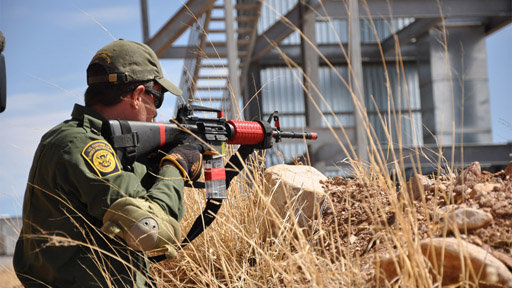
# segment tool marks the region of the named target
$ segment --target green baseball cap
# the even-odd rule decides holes
[[[164,78],[158,58],[153,50],[145,44],[137,42],[120,39],[112,42],[100,49],[95,55],[91,61],[87,69],[87,83],[89,86],[101,83],[123,83],[153,80],[160,84],[164,89],[177,96],[182,96],[182,91],[170,81]],[[102,68],[98,74],[98,66]]]

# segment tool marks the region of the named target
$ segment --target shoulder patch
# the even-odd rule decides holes
[[[103,177],[116,174],[121,172],[120,166],[118,162],[114,151],[109,143],[103,140],[97,140],[93,141],[86,145],[82,152],[82,156],[91,164],[98,176]]]

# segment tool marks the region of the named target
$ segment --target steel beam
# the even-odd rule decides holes
[[[255,43],[252,57],[252,61],[256,61],[265,55],[269,51],[273,48],[272,44],[277,44],[283,40],[294,31],[295,31],[299,24],[299,8],[300,7],[296,6],[291,10],[283,17],[273,25],[269,28],[257,38]]]
[[[234,19],[233,14],[233,0],[224,0],[224,9],[225,19],[227,55],[229,76],[228,74],[229,84],[231,89],[228,89],[231,95],[229,96],[230,102],[230,118],[235,120],[242,119],[238,108],[240,96],[240,86],[239,69],[237,61],[238,55],[237,43],[235,39]]]
[[[472,26],[456,25],[446,27],[446,42],[439,42],[444,37],[443,32],[432,28],[427,35],[418,39],[418,63],[419,90],[421,97],[423,136],[424,143],[435,143],[445,146],[449,146],[453,144],[490,143],[492,138],[490,111],[488,79],[486,54],[485,31],[483,26]]]
[[[477,0],[445,0],[441,1],[431,0],[395,0],[391,1],[373,0],[366,0],[367,6],[363,4],[359,6],[359,13],[361,17],[366,18],[370,17],[375,18],[396,18],[403,17],[426,18],[437,18],[442,16],[447,18],[456,17],[495,17],[499,16],[510,17],[512,14],[512,1],[508,0],[491,0],[487,1]],[[340,18],[347,18],[348,14],[343,0],[329,0],[324,2],[324,7],[317,10],[321,17]]]
[[[302,32],[301,39],[301,49],[303,73],[304,97],[305,116],[306,120],[306,126],[311,127],[320,127],[322,123],[321,113],[316,109],[315,104],[319,106],[321,101],[317,91],[320,86],[319,74],[318,70],[319,66],[319,56],[315,50],[316,42],[315,15],[311,13],[306,13],[306,5],[299,1],[299,16],[301,20],[299,26]]]
[[[257,62],[262,66],[285,66],[286,64],[283,58],[282,53],[292,60],[302,66],[302,61],[300,51],[300,46],[296,45],[280,45],[278,49],[273,49]],[[316,46],[322,56],[326,58],[329,63],[336,65],[343,65],[347,64],[347,60],[339,44],[322,44]],[[382,58],[380,54],[378,45],[375,43],[361,43],[361,54],[363,62],[381,62]],[[401,59],[405,61],[415,60],[417,55],[416,46],[412,44],[405,44],[400,46],[401,52]],[[391,61],[396,60],[395,55],[386,55],[386,61]],[[322,58],[320,58],[320,64],[326,64],[326,61]],[[348,46],[344,43],[343,49],[348,52]]]
[[[212,46],[207,46],[202,49],[198,47],[188,46],[173,46],[167,49],[160,57],[162,59],[184,59],[195,58],[198,54],[211,55],[219,55],[219,57],[225,57],[227,53],[226,45],[216,45],[214,50]],[[265,66],[277,65],[278,66],[286,64],[281,54],[284,54],[296,63],[302,64],[301,54],[299,45],[280,45],[278,49],[272,49],[263,57],[258,61],[260,65]],[[347,61],[339,44],[321,44],[316,46],[320,54],[324,56],[331,64],[346,64]],[[361,43],[361,50],[363,62],[372,62],[381,61],[381,58],[378,45],[374,43]],[[404,60],[411,60],[416,58],[416,47],[411,44],[400,44],[401,55]],[[388,55],[385,59],[393,60],[392,55]],[[343,44],[345,51],[348,51],[348,45]],[[320,59],[320,63],[325,64],[325,60]]]
[[[192,46],[173,46],[166,49],[158,58],[165,59],[184,59],[195,58],[198,54],[205,55],[219,55],[214,57],[210,56],[206,58],[224,58],[227,54],[227,50],[225,45],[216,45],[215,47],[209,46],[205,46],[202,50],[200,47]]]
[[[177,39],[189,28],[196,19],[211,7],[216,0],[189,0],[152,38],[145,42],[155,51],[155,53],[160,57],[174,42]]]
[[[364,88],[362,65],[361,45],[360,36],[361,38],[360,26],[359,9],[358,0],[349,0],[349,18],[348,22],[349,26],[349,69],[351,77],[350,85],[353,94],[355,95],[354,100],[354,112],[357,146],[357,154],[360,161],[368,161],[368,147],[367,132],[368,128],[364,125],[365,121],[366,109],[364,98],[365,93]]]
[[[395,48],[399,48],[403,45],[407,43],[412,39],[421,35],[428,32],[429,29],[441,21],[441,18],[426,18],[424,19],[418,19],[409,25],[405,27],[401,30],[385,39],[381,43],[382,50],[384,54],[390,51],[395,50]],[[377,57],[381,55],[379,50],[379,55],[376,55]]]
[[[487,35],[491,34],[500,29],[504,27],[512,22],[512,17],[510,14],[509,16],[503,17],[497,17],[487,18],[484,22],[485,31]]]
[[[244,100],[244,114],[245,120],[258,120],[262,119],[263,111],[262,113],[261,96],[261,86],[262,88],[261,79],[260,66],[253,63],[249,63],[249,68],[247,72],[246,82],[245,84],[247,92],[243,94]]]

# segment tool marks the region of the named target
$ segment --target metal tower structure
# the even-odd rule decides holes
[[[261,119],[275,110],[280,110],[282,126],[292,128],[305,127],[319,132],[319,141],[307,150],[315,166],[325,172],[335,163],[349,156],[367,160],[368,130],[372,130],[370,137],[381,145],[393,144],[397,147],[422,148],[426,151],[437,151],[460,167],[479,159],[483,166],[507,164],[512,150],[512,144],[492,146],[485,37],[512,22],[512,2],[508,0],[393,0],[264,0],[190,0],[153,36],[148,35],[147,0],[141,0],[144,40],[160,57],[185,59],[180,86],[184,93],[184,101],[222,108],[230,113],[230,118]],[[302,143],[300,148],[290,146],[284,149],[284,161],[306,152]],[[189,45],[179,47],[173,42],[189,28]],[[340,150],[340,142],[353,144],[355,152]],[[422,162],[429,163],[427,153]],[[404,151],[402,158],[409,158]]]
[[[144,41],[153,48],[160,58],[186,58],[181,78],[180,87],[184,92],[182,101],[186,101],[190,103],[198,103],[224,109],[233,118],[239,118],[241,102],[241,80],[246,78],[256,35],[261,2],[256,0],[237,1],[236,5],[233,1],[199,0],[189,0],[153,37],[149,38],[147,19],[147,4],[145,0],[141,0],[144,36]],[[187,47],[176,47],[173,42],[186,31],[190,27],[189,42]]]

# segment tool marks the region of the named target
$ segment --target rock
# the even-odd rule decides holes
[[[510,178],[512,178],[512,160],[507,166],[505,170],[504,171],[505,175]]]
[[[453,238],[436,238],[432,239],[427,239],[420,242],[422,254],[430,261],[432,269],[437,271],[430,271],[433,280],[437,280],[437,275],[442,275],[442,282],[440,286],[456,285],[458,283],[478,283],[478,287],[512,287],[512,274],[503,263],[483,249],[475,245]],[[397,277],[395,257],[389,256],[379,260],[376,264],[383,273],[383,278],[389,281]],[[474,273],[468,273],[468,267],[470,267]],[[465,261],[462,264],[461,260]]]
[[[471,189],[469,187],[465,185],[459,184],[460,185],[456,185],[453,190],[454,194],[454,200],[458,202],[465,199],[467,194],[469,197]]]
[[[500,185],[501,184],[493,183],[478,183],[473,186],[473,190],[477,193],[487,194],[493,191],[494,191],[495,187],[499,187]]]
[[[270,202],[273,207],[281,218],[278,222],[292,216],[292,211],[296,218],[298,223],[301,228],[310,229],[312,221],[320,214],[319,210],[327,196],[320,182],[327,180],[327,177],[313,167],[298,165],[289,165],[281,164],[266,169],[264,173],[264,192],[266,196],[270,197]],[[279,223],[274,223],[271,228],[274,235],[276,235],[280,228]]]
[[[461,231],[471,230],[480,228],[485,226],[489,224],[494,220],[491,214],[478,209],[465,207],[461,207],[451,211],[450,210],[446,211],[446,217],[442,217],[445,219],[450,219],[449,223],[451,228],[455,228]]]
[[[479,199],[484,196],[488,195],[490,192],[494,191],[495,188],[500,186],[500,184],[494,183],[478,183],[473,186],[472,191],[470,194],[471,198],[478,200]]]
[[[494,257],[495,257],[508,267],[508,268],[512,270],[512,258],[511,256],[501,252],[494,250],[491,252]]]
[[[494,204],[492,208],[493,212],[497,215],[501,216],[505,216],[512,215],[512,201],[510,200],[506,200],[508,201],[500,201]]]
[[[446,193],[447,188],[444,184],[440,184],[437,186],[438,188],[439,193],[443,194]]]
[[[475,245],[453,238],[435,238],[433,239],[427,239],[420,242],[422,253],[428,258],[431,263],[434,263],[434,254],[436,259],[436,263],[442,263],[443,273],[443,285],[452,285],[460,282],[463,277],[463,272],[470,263],[475,274],[466,274],[466,279],[473,283],[479,282],[479,287],[493,287],[491,286],[485,286],[485,281],[492,285],[498,284],[507,287],[512,287],[512,274],[503,263],[483,249]],[[461,264],[461,258],[466,261]],[[444,258],[444,262],[440,262]],[[478,276],[478,279],[473,278]]]
[[[472,188],[475,183],[477,183],[481,175],[481,167],[479,162],[473,162],[457,177],[456,182],[456,184],[459,185],[463,184],[469,187],[470,188]]]
[[[412,200],[417,200],[421,198],[422,193],[429,190],[431,186],[432,186],[436,183],[435,182],[427,177],[420,174],[415,174],[407,183],[407,187],[409,194],[412,198]]]

